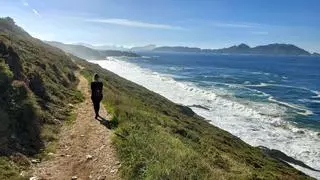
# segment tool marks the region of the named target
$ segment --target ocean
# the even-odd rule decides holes
[[[320,170],[320,57],[294,56],[241,55],[223,55],[192,53],[180,53],[146,52],[138,54],[143,56],[139,58],[115,58],[109,57],[108,60],[91,61],[125,78],[143,86],[177,103],[191,107],[195,112],[208,120],[213,124],[231,133],[253,146],[263,146],[281,151],[305,163],[311,167]],[[307,174],[320,179],[320,172],[318,172],[295,166]]]

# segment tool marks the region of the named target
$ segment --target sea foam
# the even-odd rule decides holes
[[[320,169],[320,138],[316,132],[311,130],[296,127],[291,123],[285,120],[285,108],[274,103],[259,103],[255,102],[247,103],[243,103],[231,99],[227,99],[216,94],[214,90],[200,88],[192,83],[182,82],[175,81],[172,77],[146,69],[141,68],[135,64],[109,57],[108,61],[90,61],[98,64],[104,68],[160,94],[176,103],[188,105],[198,114],[210,121],[214,125],[228,131],[253,146],[264,146],[273,149],[277,149],[305,163],[315,169]],[[311,171],[305,171],[301,168],[305,173],[320,179],[320,172]],[[208,108],[206,109],[191,105],[198,105]]]

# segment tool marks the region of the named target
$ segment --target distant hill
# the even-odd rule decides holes
[[[176,46],[173,47],[169,46],[165,46],[161,47],[158,47],[152,50],[155,51],[160,51],[175,52],[201,52],[201,49],[200,48],[192,47]]]
[[[101,50],[109,50],[124,51],[131,51],[129,50],[131,49],[120,46],[112,45],[93,45],[85,43],[75,43],[72,45],[80,45],[88,47],[92,49]]]
[[[145,46],[135,47],[131,48],[131,51],[150,51],[156,48],[156,45],[147,45]]]
[[[104,59],[108,56],[120,56],[135,57],[139,57],[139,55],[133,52],[122,51],[112,50],[99,50],[90,48],[83,45],[65,44],[60,42],[50,41],[46,41],[48,44],[56,47],[66,52],[74,55],[84,59]]]
[[[303,49],[291,44],[279,44],[275,43],[275,44],[264,45],[253,47],[252,48],[246,44],[242,44],[220,49],[202,49],[198,48],[182,47],[167,47],[169,46],[160,47],[153,49],[153,51],[157,51],[178,52],[203,52],[207,53],[228,54],[256,54],[277,55],[304,55],[308,56],[312,54],[311,53]]]

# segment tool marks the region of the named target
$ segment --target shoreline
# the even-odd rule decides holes
[[[208,120],[210,123],[229,132],[234,135],[241,138],[243,140],[248,143],[248,141],[239,136],[235,133],[228,131],[228,129],[226,129],[222,127],[218,124],[216,124],[210,120]],[[88,61],[91,62],[96,63],[100,65],[103,68],[111,71],[122,77],[127,79],[128,78],[124,76],[120,74],[117,72],[113,71],[109,68],[110,69],[103,67],[104,66],[98,63],[102,61]],[[301,168],[305,173],[309,173],[308,174],[313,176],[314,177],[320,178],[320,174],[319,172],[315,172],[315,174],[312,173],[312,171],[307,172],[307,171],[302,168]],[[195,112],[196,113],[202,116],[203,116],[203,113],[199,112],[200,111],[194,108],[198,108],[199,109],[198,107],[191,107]],[[152,87],[151,89],[140,83],[135,81],[132,82],[134,82],[145,87],[150,90],[154,92],[158,93],[160,92],[154,91],[153,91]],[[281,148],[276,148],[272,146],[269,145],[268,148],[272,149],[276,149],[280,151],[283,149]],[[250,145],[256,147],[262,145],[260,144],[255,144],[255,145],[249,142]],[[205,108],[202,108],[200,107],[201,111],[202,109],[204,111],[209,109]],[[188,104],[181,103],[184,104],[182,105],[188,106]],[[193,105],[189,105],[189,107],[192,106],[194,106],[194,103]],[[293,157],[298,160],[300,160],[293,156],[291,157]],[[287,152],[283,152],[283,153],[288,154]],[[132,80],[131,81],[133,80],[129,78],[128,80]],[[208,118],[205,117],[206,121]],[[163,96],[167,98],[169,97],[165,96]],[[106,61],[110,61],[110,59]],[[162,92],[162,94],[160,93],[162,96],[163,94]],[[171,100],[173,99],[168,98]],[[173,102],[177,103],[176,101]],[[313,168],[315,167],[310,166]],[[288,155],[292,156],[290,154]],[[261,144],[264,145],[266,144]],[[113,61],[112,59],[111,61]],[[305,164],[305,161],[304,162]]]

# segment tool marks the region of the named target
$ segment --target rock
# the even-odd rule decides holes
[[[112,173],[116,173],[117,171],[117,169],[113,169],[109,172]]]
[[[24,177],[25,176],[27,175],[27,172],[25,171],[21,171],[20,176]]]
[[[68,106],[73,107],[74,107],[74,105],[70,103],[69,102]]]
[[[304,134],[306,133],[302,130],[298,130],[297,133],[300,134]]]
[[[48,156],[54,156],[55,154],[51,152],[50,153],[49,151]]]
[[[38,159],[32,159],[31,162],[35,164],[38,163],[42,162]]]
[[[86,159],[89,160],[93,159],[93,156],[91,155],[86,155]]]
[[[80,135],[80,137],[84,137],[84,135]]]
[[[318,135],[316,136],[320,137],[320,132],[316,134]]]
[[[30,177],[29,180],[40,180],[36,177]]]
[[[100,176],[99,175],[98,180],[106,180],[106,176]]]
[[[71,180],[77,180],[79,178],[77,176],[73,176],[72,175]]]
[[[118,161],[116,161],[115,164],[118,165],[121,163]]]
[[[300,166],[301,167],[311,170],[316,171],[320,171],[309,166],[303,162],[287,155],[284,153],[278,150],[274,149],[270,149],[266,147],[262,146],[258,146],[262,151],[264,153],[272,158],[276,159],[285,163],[289,163]]]
[[[103,149],[105,146],[106,145],[102,145],[99,149],[100,151],[103,150]]]

